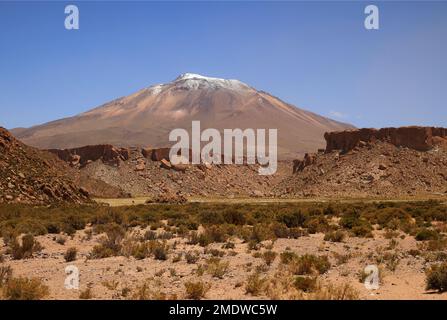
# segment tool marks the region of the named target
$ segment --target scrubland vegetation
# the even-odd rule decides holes
[[[378,264],[383,272],[394,273],[404,259],[410,257],[425,260],[426,286],[420,290],[447,291],[447,236],[447,206],[437,201],[423,201],[419,202],[336,203],[204,204],[192,203],[180,205],[141,205],[125,207],[111,207],[99,205],[37,207],[22,205],[0,205],[0,232],[4,245],[0,252],[0,289],[3,299],[41,299],[49,295],[49,289],[42,281],[34,278],[14,277],[8,261],[31,259],[39,255],[43,248],[37,237],[52,234],[53,241],[63,248],[63,260],[68,263],[80,259],[78,247],[71,245],[66,247],[66,241],[82,230],[83,236],[82,241],[96,241],[90,251],[82,259],[87,262],[113,257],[124,257],[138,261],[158,261],[170,266],[156,272],[155,278],[168,274],[174,279],[178,279],[176,265],[184,263],[194,267],[194,278],[183,282],[183,292],[174,294],[164,292],[161,285],[153,285],[157,279],[151,278],[134,288],[120,287],[119,282],[103,282],[104,286],[112,291],[122,290],[115,295],[120,298],[137,299],[205,299],[213,289],[213,283],[226,279],[237,269],[245,274],[244,279],[234,285],[246,295],[253,297],[292,299],[358,299],[358,293],[349,283],[329,284],[323,280],[332,268],[341,268],[355,258],[355,253],[328,253],[318,247],[311,253],[300,253],[299,248],[275,249],[275,243],[281,239],[303,239],[322,233],[321,246],[332,244],[342,249],[349,239],[373,239],[378,233],[388,241],[388,245],[371,249],[361,261]],[[257,263],[249,262],[242,268],[231,263],[240,252],[241,244]],[[407,237],[414,238],[418,247],[406,251],[399,247],[399,241]],[[92,288],[85,288],[79,294],[80,299],[90,299],[95,297]],[[363,270],[358,270],[356,277],[362,281],[369,275],[362,275]],[[189,250],[177,250],[177,246],[183,244],[189,246]]]

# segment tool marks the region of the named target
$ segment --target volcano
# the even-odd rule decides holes
[[[249,128],[278,129],[278,157],[283,158],[293,158],[302,153],[314,151],[325,146],[324,132],[338,131],[353,128],[351,125],[339,122],[293,106],[266,92],[258,90],[240,81],[215,78],[185,72],[170,83],[151,86],[128,96],[119,98],[84,113],[25,129],[21,128],[12,131],[20,140],[29,145],[44,149],[57,148],[71,148],[88,145],[103,144],[111,144],[117,146],[141,146],[160,147],[172,145],[168,140],[169,132],[176,127],[191,130],[191,121],[196,120],[201,122],[202,129],[215,128],[219,130],[239,128],[244,129]]]

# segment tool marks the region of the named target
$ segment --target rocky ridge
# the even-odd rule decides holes
[[[75,181],[77,172],[69,167],[68,165],[50,153],[33,148],[25,145],[16,139],[5,129],[0,127],[0,203],[26,203],[45,204],[59,202],[73,202],[78,203],[88,201],[88,192],[78,186]]]
[[[443,128],[421,127],[402,127],[404,128],[366,129],[352,130],[325,134],[327,145],[326,150],[317,154],[306,154],[303,160],[295,160],[294,165],[294,175],[286,178],[275,187],[275,191],[279,196],[288,197],[371,197],[390,198],[424,196],[447,196],[447,130]]]

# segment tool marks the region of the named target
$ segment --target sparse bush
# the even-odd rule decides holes
[[[245,225],[247,220],[245,214],[242,212],[230,209],[223,212],[223,218],[226,223],[230,224],[239,225]]]
[[[216,278],[223,279],[224,275],[228,272],[229,262],[223,262],[218,258],[212,258],[208,260],[207,265],[207,272],[211,275]]]
[[[100,244],[95,246],[89,256],[93,259],[100,259],[118,255],[121,253],[122,244],[122,240],[124,239],[125,234],[125,230],[119,225],[113,223],[111,224],[102,226],[101,230],[103,230],[107,235],[100,240]]]
[[[290,213],[286,213],[279,215],[279,222],[281,222],[285,224],[288,228],[297,227],[303,227],[306,220],[308,218],[306,214],[303,213],[299,210]]]
[[[172,260],[173,263],[176,263],[181,261],[182,257],[182,253],[178,253],[177,256],[176,254]]]
[[[144,240],[153,240],[157,239],[157,233],[155,231],[151,230],[147,230],[144,235],[144,237],[143,235]]]
[[[245,240],[251,241],[256,244],[266,240],[274,239],[276,237],[275,236],[272,230],[269,225],[263,224],[258,224],[253,227],[252,232],[249,239]]]
[[[13,259],[17,260],[24,259],[32,257],[33,253],[38,252],[42,250],[42,247],[39,242],[35,240],[34,236],[31,235],[31,234],[27,234],[23,236],[21,240],[21,245],[15,238],[10,244],[10,248]]]
[[[311,275],[315,273],[323,274],[329,270],[331,265],[327,256],[321,256],[321,257],[310,254],[306,254],[294,260],[291,265],[293,273],[297,275]]]
[[[89,300],[93,298],[93,294],[91,289],[89,286],[88,288],[80,292],[79,297],[79,299],[84,300]]]
[[[210,248],[205,248],[204,250],[204,254],[209,254],[214,257],[223,257],[225,254],[225,252],[214,248],[208,249]]]
[[[358,292],[351,286],[347,283],[340,286],[330,284],[323,286],[320,285],[316,290],[309,298],[312,300],[358,300],[359,296]]]
[[[315,290],[317,286],[317,278],[315,277],[311,277],[297,276],[294,281],[294,287],[298,290],[305,292],[311,292]]]
[[[427,271],[426,278],[426,290],[436,290],[439,292],[443,292],[447,291],[447,263],[441,263],[443,264],[433,266]]]
[[[266,264],[266,265],[270,266],[274,261],[276,259],[277,253],[273,251],[269,250],[266,251],[262,253],[262,258]]]
[[[111,280],[109,281],[102,281],[101,284],[109,290],[113,291],[116,290],[119,285],[119,282],[115,280]]]
[[[13,270],[12,269],[10,266],[0,266],[0,288],[2,288],[12,277]]]
[[[145,242],[142,243],[137,241],[134,237],[129,237],[124,240],[123,241],[121,247],[121,254],[127,257],[133,256],[135,259],[140,260],[147,258],[150,254],[150,249],[147,243]]]
[[[325,241],[338,242],[342,242],[345,237],[345,233],[343,231],[339,230],[335,231],[330,231],[325,234],[324,239]]]
[[[425,228],[421,230],[416,234],[415,239],[418,241],[437,240],[439,239],[439,234],[437,231]]]
[[[39,300],[43,298],[49,294],[49,290],[47,286],[43,284],[42,280],[35,278],[28,278],[21,277],[17,278],[12,278],[7,281],[4,287],[3,294],[6,299],[11,300]]]
[[[255,272],[248,277],[247,280],[245,288],[246,294],[250,294],[254,296],[258,296],[264,291],[267,284],[267,280],[265,277],[261,277],[261,275],[257,272]]]
[[[165,243],[155,242],[156,243],[152,246],[151,250],[156,260],[167,260],[168,256],[168,247]]]
[[[227,242],[221,246],[223,247],[221,248],[226,249],[233,249],[235,248],[235,244],[232,242]]]
[[[370,223],[366,219],[362,218],[360,214],[356,210],[352,210],[343,214],[343,215],[340,221],[340,225],[345,228],[351,230],[352,235],[359,237],[372,237],[372,227]]]
[[[281,263],[285,264],[289,264],[293,261],[298,258],[298,256],[295,252],[289,251],[285,251],[280,254]]]
[[[186,298],[189,299],[196,300],[200,300],[205,297],[206,293],[209,289],[208,285],[201,281],[194,282],[190,281],[183,284],[185,285],[186,293]]]
[[[76,260],[77,254],[77,248],[73,247],[72,247],[68,249],[67,250],[65,254],[64,253],[64,258],[66,262],[71,262]]]
[[[185,260],[186,260],[188,264],[194,264],[199,260],[199,256],[198,253],[194,252],[196,253],[191,252],[187,252],[185,255]]]

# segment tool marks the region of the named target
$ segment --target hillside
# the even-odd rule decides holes
[[[443,128],[417,127],[404,127],[402,128],[366,129],[329,133],[325,135],[327,146],[325,153],[309,154],[301,161],[295,161],[295,174],[287,178],[275,187],[275,191],[279,196],[294,197],[345,197],[350,198],[361,197],[368,198],[375,197],[386,198],[447,196],[447,131]]]
[[[88,201],[88,196],[85,190],[79,188],[75,182],[77,172],[71,168],[65,163],[50,153],[33,148],[25,145],[16,139],[5,129],[0,127],[0,203],[9,202],[14,202],[44,204],[59,202],[76,202],[76,203]]]

